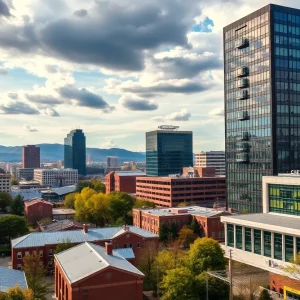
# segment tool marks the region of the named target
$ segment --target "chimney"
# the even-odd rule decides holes
[[[105,242],[105,251],[107,255],[112,255],[113,245],[111,242]]]
[[[87,224],[83,224],[83,232],[86,233],[88,232],[88,228]]]
[[[129,231],[130,228],[128,227],[130,226],[124,225],[123,226],[123,230],[125,231]]]

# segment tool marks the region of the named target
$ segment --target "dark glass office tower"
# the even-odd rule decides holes
[[[224,57],[225,67],[224,71],[225,95],[226,164],[227,190],[228,207],[251,212],[262,212],[262,206],[261,176],[289,172],[293,169],[300,169],[300,10],[274,5],[269,5],[225,27],[223,32],[224,44]]]
[[[179,127],[167,126],[161,126],[161,130],[152,131],[146,133],[146,172],[147,176],[167,176],[171,174],[181,174],[183,167],[193,166],[193,148],[192,144],[193,140],[191,131],[175,131]]]
[[[67,168],[77,169],[78,170],[78,174],[82,175],[86,175],[86,139],[84,134],[81,129],[77,129],[71,131],[64,140],[64,167]]]

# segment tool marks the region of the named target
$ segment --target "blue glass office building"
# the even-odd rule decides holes
[[[193,166],[193,148],[192,144],[193,142],[192,131],[160,130],[146,132],[146,172],[147,176],[167,176],[171,174],[181,174],[183,167]]]
[[[225,120],[226,167],[227,191],[228,206],[240,210],[246,210],[250,212],[262,212],[262,189],[261,184],[262,176],[289,172],[294,169],[300,169],[300,10],[270,4],[225,27],[223,32],[224,46]]]
[[[77,169],[78,170],[78,174],[82,175],[86,175],[86,139],[84,134],[81,129],[77,129],[71,131],[64,140],[64,167],[67,168]]]

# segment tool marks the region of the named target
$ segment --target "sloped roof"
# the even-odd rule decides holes
[[[12,248],[20,248],[35,247],[60,243],[65,240],[69,240],[73,243],[91,242],[95,241],[106,240],[112,239],[115,235],[121,231],[123,227],[119,225],[119,227],[92,228],[89,228],[87,233],[84,233],[83,230],[60,231],[54,232],[33,232],[22,237],[11,240]],[[153,238],[159,236],[134,226],[128,226],[129,230],[128,232],[134,233],[146,238]]]
[[[110,266],[115,268],[139,275],[140,277],[145,275],[141,272],[130,263],[121,255],[117,252],[113,250],[112,255],[106,254],[104,247],[90,243],[86,242],[82,244],[74,247],[55,255],[56,259],[64,271],[70,283],[74,283],[84,278],[97,272],[105,269]]]
[[[60,196],[63,195],[77,191],[76,190],[76,185],[72,185],[70,186],[66,186],[57,188],[53,188],[46,190],[41,191],[42,195],[44,193],[54,193]]]
[[[38,204],[43,204],[41,203],[46,204],[52,206],[53,206],[53,204],[49,202],[42,199],[32,199],[34,200],[29,200],[24,202],[25,206],[28,206],[26,207]]]
[[[0,280],[0,291],[5,292],[10,288],[16,286],[14,285],[18,285],[22,288],[27,288],[27,284],[25,276],[25,273],[22,271],[11,269],[3,267],[0,266],[0,275],[1,273]]]
[[[114,251],[122,256],[126,259],[134,259],[135,257],[134,253],[132,249],[133,248],[118,248],[120,249],[115,249]]]

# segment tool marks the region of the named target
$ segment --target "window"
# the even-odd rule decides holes
[[[259,254],[261,254],[261,231],[256,229],[254,229],[254,253]]]
[[[282,236],[281,234],[275,233],[274,236],[274,258],[277,259],[282,260]]]
[[[271,257],[271,233],[269,232],[263,232],[264,242],[264,256]]]
[[[137,242],[137,248],[140,248],[140,242]]]
[[[22,265],[21,264],[17,264],[17,270],[22,270]]]
[[[129,246],[129,248],[132,248],[132,243],[130,243]]]
[[[242,249],[242,226],[236,226],[236,248],[241,249]]]
[[[232,224],[227,224],[227,246],[234,247],[234,225]]]
[[[49,249],[48,251],[48,255],[51,256],[53,256],[53,249]]]
[[[124,244],[124,248],[127,248],[127,244],[125,242]]]
[[[249,228],[245,228],[245,250],[250,252],[252,251],[251,236],[251,229]]]
[[[285,238],[285,261],[291,261],[289,260],[293,259],[293,252],[294,244],[293,237],[291,236],[286,235]]]
[[[39,250],[39,255],[42,259],[43,255],[43,250]]]
[[[22,259],[22,252],[18,252],[17,255],[17,259]]]

